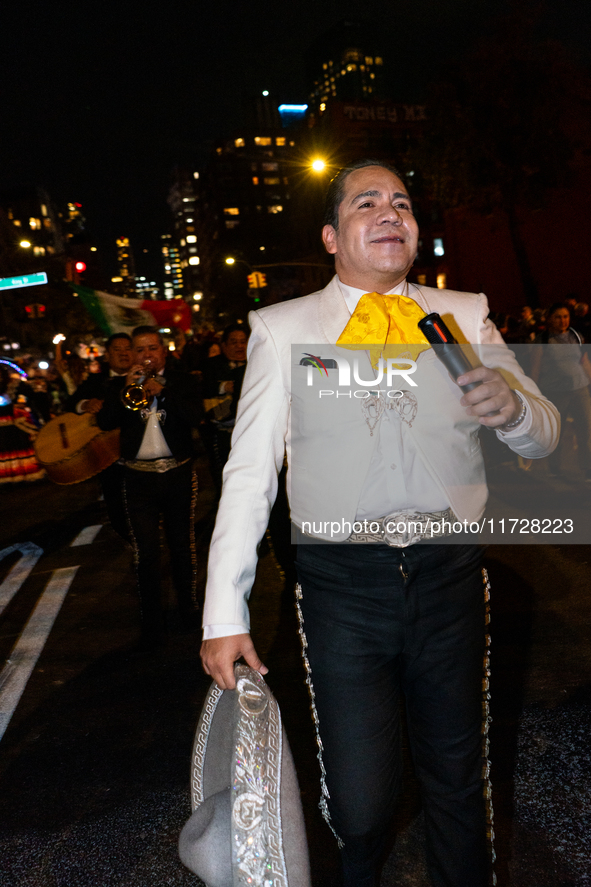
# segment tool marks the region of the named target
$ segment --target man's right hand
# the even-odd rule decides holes
[[[82,412],[86,412],[95,414],[99,412],[103,405],[103,401],[96,398],[92,398],[85,401],[82,406]]]
[[[242,657],[250,667],[264,675],[268,673],[268,669],[259,658],[249,634],[246,633],[211,639],[203,641],[200,654],[205,672],[211,676],[222,690],[235,688],[234,663]]]

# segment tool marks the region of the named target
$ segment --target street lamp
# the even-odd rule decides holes
[[[19,245],[23,248],[30,248],[32,243],[26,240],[22,240]]]
[[[232,257],[228,257],[225,259],[225,263],[229,265],[231,265],[235,264],[236,260]]]
[[[324,162],[321,158],[317,158],[312,161],[311,168],[316,172],[322,172],[326,167],[325,160]]]

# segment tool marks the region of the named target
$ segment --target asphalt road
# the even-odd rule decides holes
[[[168,635],[164,647],[154,655],[137,653],[138,611],[130,552],[108,526],[95,481],[59,488],[48,482],[0,491],[0,686],[0,887],[153,887],[201,885],[178,861],[176,846],[179,831],[189,814],[189,766],[193,733],[209,680],[198,664],[199,631],[184,632],[177,621],[173,594],[169,588]],[[591,755],[588,738],[591,722],[591,611],[589,546],[511,545],[489,548],[488,563],[492,587],[491,759],[494,796],[498,884],[516,887],[564,887],[591,883]],[[268,680],[280,703],[300,778],[315,887],[326,887],[335,871],[336,853],[332,837],[318,813],[318,768],[291,599],[274,553],[268,550],[261,558],[252,600],[253,636],[270,670]],[[397,837],[384,870],[381,887],[427,887],[423,858],[420,805],[410,763],[397,820]],[[200,584],[204,582],[206,550],[216,504],[205,466],[201,465],[197,522],[200,554]]]

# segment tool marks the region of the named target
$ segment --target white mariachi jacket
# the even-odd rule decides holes
[[[301,405],[301,394],[306,391],[309,371],[299,360],[310,348],[291,348],[295,345],[322,347],[321,357],[331,359],[332,348],[351,316],[335,276],[326,288],[309,296],[264,308],[249,315],[252,332],[249,343],[249,355],[210,553],[203,625],[229,624],[249,627],[247,599],[256,573],[257,545],[265,531],[277,490],[277,476],[287,452],[289,494],[292,521],[298,526],[340,521],[345,531],[325,537],[337,542],[348,537],[347,525],[355,520],[357,506],[377,439],[362,409],[363,400],[327,394]],[[431,349],[419,355],[412,388],[403,377],[395,385],[417,399],[411,424],[404,425],[420,455],[421,462],[460,520],[478,520],[485,508],[487,491],[478,433],[480,426],[459,403],[462,393]],[[497,368],[526,401],[528,409],[524,421],[514,430],[498,436],[515,452],[526,458],[541,458],[555,449],[561,423],[556,409],[523,372],[489,317],[486,296],[409,285],[409,294],[426,313],[438,312],[459,343],[471,343],[475,361]],[[366,351],[351,351],[351,361],[359,359],[359,377],[365,381],[375,377]],[[336,392],[338,369],[324,370],[323,390]]]

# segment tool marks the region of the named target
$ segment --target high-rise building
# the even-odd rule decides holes
[[[164,275],[164,295],[165,299],[170,299],[183,296],[183,277],[179,250],[170,233],[161,236],[162,245],[161,248],[163,263]]]
[[[173,215],[174,234],[171,242],[178,251],[183,283],[181,294],[175,291],[174,295],[183,295],[187,300],[192,299],[194,293],[201,290],[200,248],[196,231],[196,218],[199,189],[198,187],[199,173],[177,167],[173,174],[173,181],[167,200]]]
[[[62,253],[64,249],[64,238],[59,216],[46,191],[42,188],[30,187],[16,187],[0,191],[0,208],[4,210],[8,220],[15,230],[15,237],[22,250],[30,251],[36,257],[49,256]]]
[[[155,281],[149,281],[143,276],[135,277],[135,290],[137,298],[144,300],[157,300],[159,297],[159,289]]]
[[[317,39],[311,46],[307,53],[308,102],[312,113],[317,113],[330,99],[344,101],[379,99],[385,98],[384,67],[384,58],[376,28],[363,22],[343,21]]]
[[[117,239],[117,259],[119,275],[122,281],[114,281],[121,283],[121,289],[124,295],[130,296],[134,296],[136,291],[135,261],[128,237],[122,236]]]

